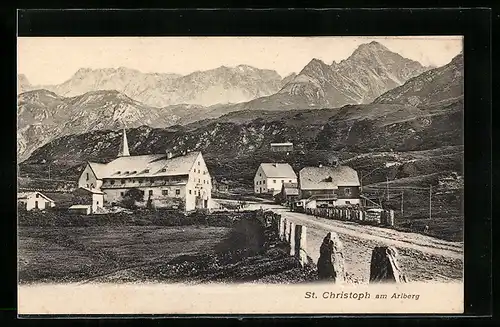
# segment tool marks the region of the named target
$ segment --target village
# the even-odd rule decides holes
[[[78,187],[71,192],[71,200],[59,203],[42,192],[44,191],[18,192],[18,201],[20,210],[64,210],[71,215],[94,215],[114,213],[133,208],[141,208],[173,210],[187,214],[197,211],[211,212],[225,210],[247,209],[249,205],[246,201],[239,201],[231,198],[228,182],[223,179],[218,181],[210,174],[201,152],[186,152],[175,154],[167,150],[164,154],[130,155],[126,132],[123,128],[120,149],[116,159],[108,163],[88,162],[77,182]],[[356,210],[366,209],[361,220],[380,224],[386,211],[378,204],[362,196],[360,178],[355,170],[347,166],[340,165],[335,160],[327,165],[320,164],[314,167],[305,167],[297,172],[286,162],[271,163],[263,162],[256,169],[253,194],[256,201],[278,204],[292,211],[316,215],[328,215],[328,209],[345,208]],[[293,153],[293,143],[270,143],[271,152]],[[394,210],[386,210],[391,220],[390,225],[394,225]],[[216,199],[213,194],[223,195]]]
[[[246,196],[232,192],[229,180],[213,178],[200,151],[190,152],[134,155],[130,153],[125,128],[116,158],[107,163],[87,162],[78,179],[76,188],[59,193],[51,193],[40,190],[18,192],[18,219],[21,229],[21,236],[28,249],[21,260],[27,269],[21,269],[21,282],[57,279],[62,272],[55,272],[36,263],[53,260],[54,252],[47,252],[35,245],[36,251],[29,250],[36,239],[64,248],[73,253],[86,249],[82,255],[96,261],[89,270],[85,265],[77,265],[85,278],[92,280],[96,275],[111,279],[115,270],[126,271],[131,267],[150,267],[145,261],[152,255],[163,257],[166,252],[173,261],[183,258],[183,253],[200,253],[180,265],[184,269],[192,269],[198,276],[221,275],[226,279],[262,278],[275,281],[290,282],[290,277],[278,277],[284,274],[291,274],[303,282],[318,279],[328,279],[334,282],[364,282],[373,281],[406,282],[406,278],[397,262],[398,252],[391,246],[406,245],[396,236],[383,231],[395,228],[395,212],[363,196],[361,182],[357,171],[334,160],[327,163],[304,167],[296,172],[288,162],[262,162],[255,170],[253,186]],[[342,239],[351,235],[364,240],[362,256],[345,253]],[[287,158],[294,151],[292,142],[268,144],[272,152],[282,152]],[[247,265],[257,257],[267,263],[258,265],[260,272],[256,274]],[[169,278],[186,278],[179,268],[174,268]],[[110,239],[116,239],[115,250],[107,254]],[[142,227],[149,233],[160,234],[143,240]],[[381,228],[376,238],[366,226]],[[155,259],[161,270],[172,264]],[[82,279],[70,271],[65,278]],[[418,277],[424,276],[420,270],[411,270]],[[152,238],[156,238],[157,246],[149,246]],[[126,262],[109,260],[117,256]],[[238,266],[234,266],[234,255],[239,259]],[[140,281],[150,278],[141,273]],[[238,277],[243,271],[251,276]],[[160,236],[166,232],[175,234],[171,236]],[[222,260],[230,260],[227,264],[221,265]],[[79,262],[71,253],[72,261]],[[58,201],[48,195],[63,199]],[[199,264],[207,260],[207,265]]]

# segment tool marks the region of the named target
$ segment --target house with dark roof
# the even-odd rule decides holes
[[[317,167],[305,167],[299,171],[299,180],[300,198],[306,202],[311,202],[313,206],[332,206],[355,205],[360,204],[360,184],[357,172],[353,169],[347,166],[337,166],[329,167],[321,165]]]
[[[297,176],[292,167],[287,163],[261,163],[259,167],[256,172],[254,179],[254,194],[270,194],[274,195],[278,194],[281,190],[284,183],[297,183]]]
[[[211,177],[201,152],[191,152],[176,156],[169,152],[162,154],[130,155],[125,130],[123,130],[123,137],[120,151],[117,158],[106,164],[102,163],[88,162],[78,181],[79,187],[91,190],[103,191],[105,205],[118,204],[126,195],[127,191],[135,188],[142,192],[144,205],[150,205],[156,207],[163,207],[182,208],[186,211],[191,211],[200,208],[209,208],[211,200]]]

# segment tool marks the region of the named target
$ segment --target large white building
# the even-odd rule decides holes
[[[294,171],[292,167],[287,163],[261,163],[255,175],[254,180],[254,193],[259,194],[266,193],[270,193],[274,195],[280,193],[282,188],[282,184],[287,183],[297,183],[297,176]]]
[[[127,192],[132,189],[138,189],[142,194],[142,201],[144,205],[150,204],[156,207],[163,207],[182,208],[186,211],[191,211],[200,208],[209,208],[211,200],[211,177],[201,152],[192,152],[176,156],[170,153],[132,156],[129,153],[126,134],[124,129],[121,148],[118,158],[106,164],[92,162],[88,162],[78,181],[79,187],[103,191],[105,205],[116,204],[123,200]]]

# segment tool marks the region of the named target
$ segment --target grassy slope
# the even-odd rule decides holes
[[[60,226],[40,226],[30,220],[32,226],[22,225],[19,229],[19,279],[21,283],[60,282],[139,282],[152,281],[175,282],[206,282],[215,281],[236,282],[241,281],[298,282],[313,279],[312,271],[300,268],[297,262],[284,251],[278,248],[270,249],[266,246],[265,230],[253,219],[241,219],[230,228],[203,225],[179,226],[160,226],[156,225],[140,226],[130,221],[107,221],[104,226],[94,218],[93,222],[87,217],[83,219],[76,219],[74,223],[84,227]]]

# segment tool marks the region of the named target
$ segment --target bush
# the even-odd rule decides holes
[[[136,202],[140,202],[139,203],[143,202],[143,198],[144,196],[142,191],[136,188],[132,188],[128,190],[125,193],[121,202],[121,205],[126,208],[131,209],[136,209]]]

